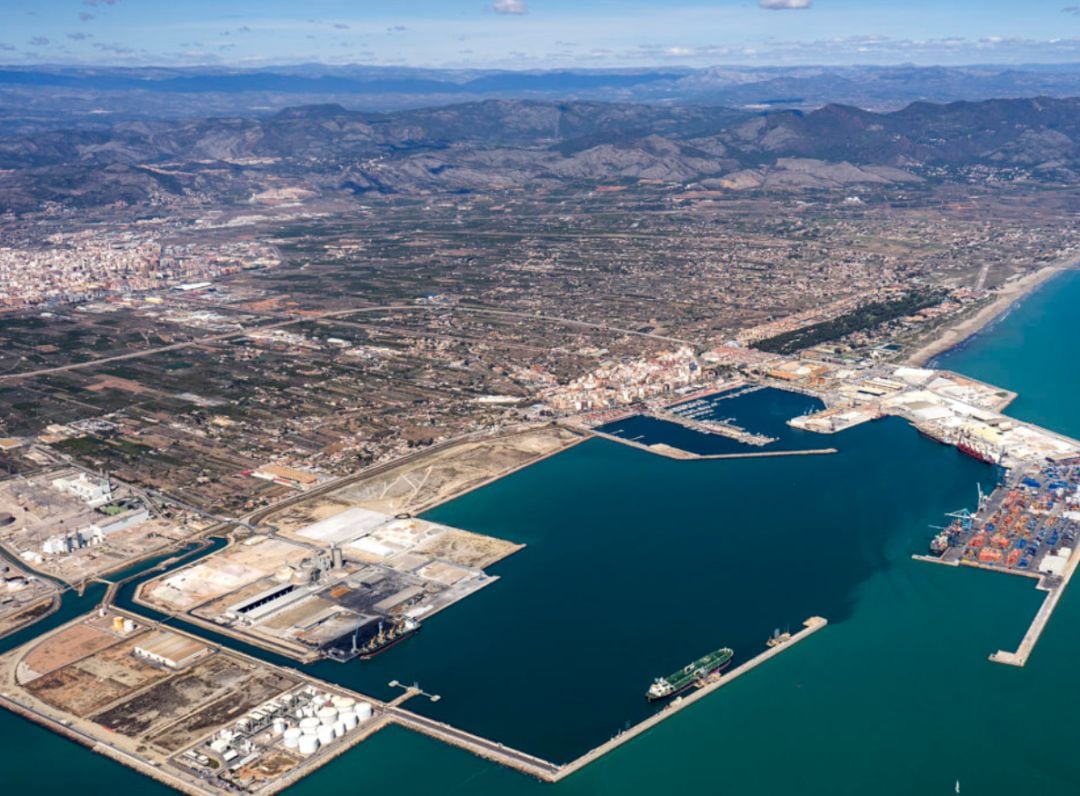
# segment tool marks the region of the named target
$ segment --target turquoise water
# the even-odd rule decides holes
[[[728,462],[676,462],[605,442],[591,442],[437,509],[432,518],[526,542],[526,550],[493,569],[503,580],[429,621],[421,634],[365,666],[337,667],[341,681],[415,680],[444,697],[436,706],[414,701],[413,707],[555,759],[570,757],[648,710],[640,695],[649,678],[723,643],[751,655],[772,629],[820,612],[832,621],[824,630],[557,786],[544,785],[402,729],[383,732],[295,787],[297,795],[383,787],[399,794],[662,794],[687,792],[753,794],[948,794],[958,778],[966,794],[1072,794],[1080,791],[1080,765],[1070,753],[1080,739],[1080,695],[1072,688],[1080,594],[1068,591],[1025,670],[990,664],[988,653],[1017,644],[1041,599],[1029,580],[913,562],[941,512],[972,504],[976,480],[988,481],[989,470],[891,419],[823,439],[842,451],[834,456]],[[1079,435],[1071,394],[1077,380],[1067,347],[1080,280],[1072,275],[1055,281],[978,340],[943,359],[942,365],[1021,391],[1015,414]],[[14,792],[65,793],[159,792],[151,782],[7,714],[0,714],[0,737],[4,737],[0,783]]]

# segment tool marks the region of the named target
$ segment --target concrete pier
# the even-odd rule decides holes
[[[619,747],[651,729],[672,716],[767,661],[826,626],[828,620],[815,616],[804,621],[804,629],[794,634],[787,640],[767,649],[758,655],[686,696],[671,703],[664,709],[581,756],[575,760],[559,768],[558,773],[553,781],[558,781],[574,773]]]
[[[663,408],[651,408],[643,414],[659,420],[676,424],[700,433],[713,434],[726,437],[747,445],[762,447],[776,441],[774,438],[748,431],[729,422],[714,420],[697,420]]]
[[[396,723],[544,781],[557,782],[573,774],[612,751],[641,735],[686,708],[808,637],[827,625],[827,619],[815,616],[805,620],[803,629],[786,640],[771,647],[727,673],[718,676],[688,695],[671,702],[663,709],[572,761],[560,766],[537,757],[458,729],[430,718],[418,715],[391,703],[385,706],[383,714]]]
[[[1074,550],[1062,577],[1051,582],[1046,577],[1042,578],[1036,588],[1048,592],[1044,600],[1016,651],[1012,652],[1000,650],[990,655],[989,659],[994,662],[1012,666],[1023,667],[1039,639],[1077,567],[1080,562],[1080,551]]]
[[[698,454],[662,443],[650,445],[592,429],[585,429],[590,435],[668,458],[683,461],[761,458],[789,456],[822,455],[839,453],[837,448],[830,448],[803,450],[754,451],[724,454]]]

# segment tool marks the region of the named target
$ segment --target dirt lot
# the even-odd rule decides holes
[[[511,542],[456,529],[451,529],[417,548],[413,552],[469,567],[483,569],[519,550],[522,546]]]
[[[144,585],[139,595],[162,610],[183,611],[236,590],[271,574],[278,568],[285,565],[296,565],[311,553],[306,549],[285,541],[259,537],[223,550],[193,565],[179,569]]]
[[[292,688],[300,682],[272,672],[259,672],[244,682],[242,687],[228,693],[148,739],[153,743],[171,753],[187,747],[200,738],[214,731],[219,727],[231,723],[257,706]]]
[[[219,655],[213,655],[186,673],[162,682],[132,699],[95,717],[95,721],[110,730],[131,737],[143,735],[152,728],[174,720],[194,709],[199,705],[227,693],[240,693],[251,672],[250,666]]]
[[[46,674],[58,669],[108,646],[117,643],[119,639],[115,634],[84,624],[79,624],[49,638],[34,648],[23,660],[23,671],[28,674],[21,682],[26,682],[34,676]]]
[[[65,712],[84,717],[121,698],[165,677],[166,672],[140,660],[132,654],[133,641],[125,641],[34,680],[26,687],[38,698]]]
[[[580,438],[562,428],[545,428],[500,438],[467,443],[442,451],[308,502],[296,505],[268,517],[266,521],[285,532],[294,531],[338,513],[346,508],[357,506],[393,515],[404,512],[417,513],[541,457],[560,450]]]

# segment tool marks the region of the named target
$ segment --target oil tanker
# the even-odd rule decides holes
[[[730,662],[733,656],[733,651],[729,648],[721,648],[706,655],[696,660],[670,675],[656,679],[649,688],[647,692],[647,698],[651,701],[663,699],[674,696],[684,691],[708,677],[724,669]]]

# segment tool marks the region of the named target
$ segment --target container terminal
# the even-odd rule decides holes
[[[989,657],[996,662],[1023,667],[1078,564],[1077,537],[1080,532],[1080,441],[1001,414],[1016,397],[1016,393],[951,372],[905,366],[873,365],[862,367],[803,359],[773,360],[758,365],[753,374],[765,384],[792,389],[821,399],[826,409],[788,421],[794,427],[829,435],[884,416],[903,417],[925,436],[995,468],[999,483],[988,496],[979,491],[975,510],[962,509],[948,515],[949,524],[936,528],[926,554],[915,555],[919,559],[955,566],[968,566],[1030,577],[1048,594],[1016,652],[998,651]]]
[[[988,496],[979,491],[975,511],[964,509],[948,515],[949,524],[936,528],[926,553],[915,558],[956,566],[969,566],[1031,577],[1047,596],[1017,652],[998,651],[990,657],[996,662],[1023,666],[1080,560],[1076,542],[1080,531],[1080,441],[1002,414],[1016,397],[1014,392],[949,371],[904,365],[756,354],[740,365],[738,377],[708,390],[699,390],[664,406],[656,400],[636,407],[593,411],[576,417],[577,426],[602,437],[674,458],[711,458],[670,450],[663,444],[646,445],[596,430],[600,427],[642,412],[701,431],[738,438],[741,442],[768,447],[770,440],[732,423],[711,421],[717,400],[770,387],[796,392],[819,399],[826,408],[787,421],[794,428],[829,435],[887,416],[903,417],[925,436],[995,468],[999,483]],[[775,452],[779,455],[836,452],[835,448],[818,451]]]

